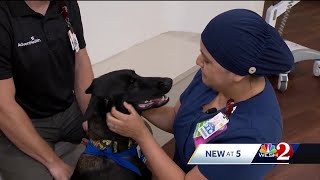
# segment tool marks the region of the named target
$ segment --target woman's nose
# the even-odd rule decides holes
[[[196,64],[202,68],[203,66],[202,56],[203,55],[199,54],[196,60]]]

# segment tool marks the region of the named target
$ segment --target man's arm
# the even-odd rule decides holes
[[[68,179],[72,174],[72,168],[66,164],[57,156],[53,150],[40,136],[33,126],[31,121],[27,114],[15,100],[15,86],[12,77],[12,65],[11,61],[12,49],[12,42],[13,36],[11,31],[9,19],[4,10],[0,7],[0,129],[12,143],[16,145],[19,149],[41,163],[48,168],[50,172],[55,179]]]
[[[143,112],[142,115],[144,117],[153,124],[157,127],[167,132],[172,133],[173,133],[173,125],[176,115],[176,114],[180,107],[180,101],[177,101],[174,107],[170,106],[164,106],[146,111]]]
[[[72,171],[71,167],[66,164],[57,156],[53,150],[40,136],[33,126],[30,119],[25,112],[21,107],[15,100],[15,88],[14,83],[12,78],[8,79],[0,80],[0,128],[1,130],[11,142],[13,142],[17,147],[28,155],[37,160],[48,168],[53,176],[57,177],[62,175],[71,176]]]
[[[78,50],[80,51],[75,54],[75,83],[74,87],[76,98],[79,104],[82,113],[85,113],[86,110],[91,96],[90,94],[86,94],[85,91],[90,85],[93,80],[94,76],[91,63],[87,52],[86,48],[85,48]]]

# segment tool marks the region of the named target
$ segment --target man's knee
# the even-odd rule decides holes
[[[9,163],[4,164],[4,161],[1,161],[0,165],[0,169],[2,178],[1,180],[15,180],[19,179],[28,180],[52,180],[52,177],[50,173],[47,168],[40,163],[36,162],[27,161],[22,158],[21,157],[19,161],[13,161]]]
[[[52,180],[53,178],[50,174],[49,172],[45,172],[38,170],[34,171],[30,171],[14,172],[1,172],[1,175],[0,180],[15,180],[19,179],[28,180]]]
[[[52,175],[51,177],[50,173],[47,168],[40,163],[24,153],[20,150],[4,136],[0,136],[0,171],[2,178],[1,180],[15,180],[19,179],[28,180],[43,180],[52,180]]]

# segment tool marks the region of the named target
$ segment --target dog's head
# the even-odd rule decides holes
[[[117,136],[109,130],[106,124],[106,113],[111,111],[111,107],[115,106],[117,110],[123,113],[128,113],[127,109],[123,105],[124,101],[132,105],[140,115],[143,111],[165,105],[170,99],[164,95],[169,92],[172,86],[172,79],[159,77],[142,77],[138,75],[132,70],[118,70],[106,74],[93,80],[93,81],[86,91],[87,94],[92,94],[89,104],[84,117],[88,120],[89,128],[89,136],[93,139],[106,139]]]
[[[118,70],[106,74],[98,78],[94,79],[90,86],[85,92],[93,95],[92,96],[87,110],[85,116],[87,119],[91,117],[97,109],[105,108],[106,112],[110,111],[111,107],[115,106],[118,111],[125,113],[129,112],[124,108],[123,103],[125,101],[132,105],[140,115],[142,111],[158,107],[165,105],[170,99],[164,95],[169,92],[172,86],[172,79],[168,78],[156,77],[142,77],[138,75],[132,70]]]

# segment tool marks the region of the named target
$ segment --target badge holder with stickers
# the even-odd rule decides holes
[[[65,2],[64,0],[61,8],[61,12],[64,18],[65,22],[66,22],[69,29],[68,31],[68,35],[71,45],[73,51],[78,52],[80,49],[78,40],[71,24],[68,13],[68,9],[65,3]]]
[[[221,112],[216,115],[210,119],[197,123],[193,136],[194,142],[196,147],[201,144],[204,144],[208,142],[223,132],[227,130],[227,126],[229,122],[229,117],[233,112],[236,108],[234,105],[234,100],[230,98],[227,102],[225,114]]]

